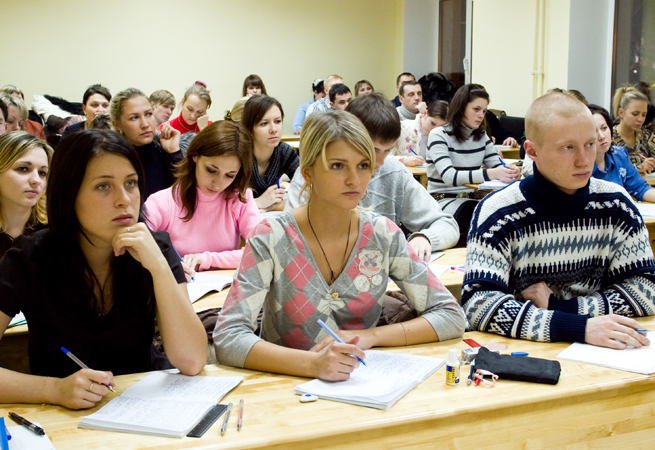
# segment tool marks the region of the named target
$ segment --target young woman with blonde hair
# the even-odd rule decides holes
[[[20,235],[30,235],[47,225],[46,200],[44,194],[46,185],[48,170],[53,153],[52,148],[43,141],[24,131],[15,131],[0,136],[0,258],[11,247],[14,239]]]
[[[401,346],[454,338],[463,335],[465,324],[463,312],[451,295],[408,245],[402,231],[387,218],[357,208],[375,168],[375,148],[367,130],[354,115],[342,110],[308,116],[301,138],[301,170],[309,200],[307,204],[271,219],[265,219],[256,227],[247,244],[241,264],[214,331],[214,343],[219,363],[252,369],[335,381],[347,379],[359,362],[350,355],[365,358],[362,350],[377,346]],[[377,327],[387,284],[387,277],[392,277],[421,316],[405,322]],[[335,343],[316,322],[320,318],[343,338],[344,344]],[[258,314],[263,307],[262,330],[260,336],[254,333]]]
[[[186,90],[184,95],[180,104],[181,111],[179,116],[167,122],[162,123],[156,128],[161,132],[165,123],[168,123],[173,128],[183,134],[191,132],[198,133],[204,129],[210,122],[208,117],[207,110],[211,107],[212,101],[207,85],[201,81],[197,81]]]
[[[643,128],[649,105],[649,99],[633,86],[625,86],[616,90],[613,100],[612,107],[615,120],[619,122],[613,126],[612,135],[612,144],[627,150],[631,160],[641,174],[650,173],[655,169],[655,134],[652,129]]]

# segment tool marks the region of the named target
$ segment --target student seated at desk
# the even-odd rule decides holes
[[[359,97],[361,95],[369,95],[374,93],[375,91],[370,81],[364,79],[359,81],[355,84],[354,93],[355,91],[355,97]]]
[[[260,95],[258,94],[268,95],[264,84],[262,80],[257,74],[252,74],[245,78],[242,89],[242,97],[250,97],[254,95]]]
[[[53,158],[47,193],[49,228],[36,233],[31,237],[18,237],[0,262],[0,333],[4,333],[12,317],[20,311],[24,312],[29,328],[29,356],[31,376],[0,368],[0,403],[53,403],[76,409],[93,407],[108,391],[104,385],[113,385],[112,376],[175,367],[185,374],[194,375],[203,370],[206,360],[206,334],[189,300],[181,264],[166,233],[151,233],[141,221],[142,191],[144,187],[144,174],[137,154],[125,139],[113,131],[86,129],[62,140]],[[154,350],[155,318],[166,350],[166,357]],[[92,369],[81,369],[60,350],[64,346]]]
[[[623,188],[613,183],[591,178],[596,152],[596,130],[590,111],[584,104],[563,93],[550,93],[535,100],[526,113],[526,152],[534,161],[534,175],[485,197],[475,211],[468,239],[466,269],[462,291],[462,302],[471,328],[515,338],[551,342],[580,342],[620,349],[628,344],[638,347],[650,344],[647,338],[634,331],[640,324],[626,316],[646,316],[655,314],[655,263],[644,221]]]
[[[253,137],[253,167],[249,185],[253,190],[258,208],[263,211],[282,211],[286,202],[283,198],[286,191],[284,187],[279,185],[279,179],[284,173],[291,179],[298,166],[298,155],[290,145],[281,141],[284,113],[281,105],[276,99],[263,95],[254,95],[246,103],[242,120],[244,126]]]
[[[12,245],[13,239],[21,235],[31,235],[47,225],[46,200],[43,194],[45,192],[48,169],[53,152],[52,148],[43,141],[24,131],[14,131],[0,136],[0,259]]]
[[[183,257],[190,277],[197,270],[237,268],[244,250],[239,249],[240,237],[246,239],[259,221],[259,211],[254,199],[252,190],[247,189],[252,169],[252,142],[250,136],[243,127],[231,121],[218,121],[208,126],[193,140],[177,174],[177,180],[173,186],[150,196],[145,205],[149,227],[153,231],[166,231],[175,247]]]
[[[324,88],[324,81],[321,79],[316,79],[312,84],[312,89],[314,93],[312,99],[304,103],[299,106],[294,119],[293,123],[292,130],[294,134],[300,134],[302,130],[302,126],[304,122],[306,115],[308,107],[317,101],[325,97],[327,93]]]
[[[613,127],[612,139],[614,145],[625,148],[628,152],[631,160],[636,166],[640,174],[652,173],[655,168],[655,132],[651,126],[644,126],[645,119],[648,111],[649,99],[642,93],[632,86],[618,88],[615,93],[612,106],[615,119],[620,121]]]
[[[63,138],[74,132],[90,128],[90,123],[98,114],[109,112],[110,104],[112,97],[108,89],[99,84],[95,84],[87,88],[83,95],[82,107],[86,120],[66,127],[62,135]]]
[[[166,90],[156,90],[150,95],[149,100],[153,109],[153,113],[157,127],[163,123],[169,120],[175,107],[176,100],[172,93]]]
[[[407,166],[413,167],[425,164],[425,160],[427,155],[427,144],[428,136],[431,130],[446,123],[446,119],[448,115],[448,103],[441,100],[436,100],[430,104],[427,108],[418,114],[415,120],[401,120],[401,135],[392,153],[394,157]]]
[[[207,110],[211,107],[212,102],[210,94],[206,84],[202,81],[197,81],[186,90],[181,103],[181,111],[179,116],[167,123],[182,134],[191,132],[198,133],[212,122],[208,118]],[[158,132],[163,130],[163,123],[157,127]]]
[[[589,103],[588,108],[592,113],[596,128],[597,137],[596,146],[597,150],[593,174],[594,178],[601,179],[612,182],[624,187],[630,194],[639,201],[655,202],[655,191],[638,172],[625,149],[621,147],[612,146],[612,131],[609,113],[604,108]]]
[[[334,111],[307,117],[304,129],[301,167],[309,200],[308,204],[278,217],[261,221],[248,241],[242,261],[214,330],[214,343],[219,363],[258,370],[331,380],[345,380],[359,363],[351,354],[364,358],[363,349],[379,346],[401,346],[454,338],[463,335],[465,323],[462,311],[448,291],[408,245],[401,230],[385,217],[357,208],[375,167],[375,149],[367,131],[358,119],[346,112]],[[421,316],[406,322],[377,327],[388,277],[394,279]],[[317,323],[318,318],[337,331],[346,343],[335,343]],[[254,334],[258,315],[263,306],[261,338]]]
[[[352,94],[349,88],[345,84],[342,83],[334,85],[329,92],[330,106],[329,110],[345,110],[352,99]]]
[[[347,111],[353,114],[364,124],[375,146],[375,169],[367,188],[367,194],[360,200],[360,206],[387,217],[398,226],[402,225],[411,233],[408,238],[410,245],[421,259],[428,261],[432,251],[446,249],[455,245],[459,237],[459,228],[452,216],[443,212],[436,201],[429,195],[424,187],[416,180],[405,166],[394,159],[387,157],[395,145],[400,133],[400,120],[395,109],[381,94],[373,94],[355,99],[348,106]],[[298,169],[291,180],[286,211],[296,208],[306,203],[303,174]]]
[[[315,112],[327,112],[330,108],[330,101],[328,95],[330,90],[334,85],[343,83],[343,78],[338,75],[330,75],[324,80],[325,97],[319,99],[307,107],[306,116],[307,117]]]
[[[426,105],[422,100],[422,86],[416,81],[408,81],[400,85],[399,92],[399,98],[402,105],[396,108],[401,120],[414,120],[419,112],[425,109]]]

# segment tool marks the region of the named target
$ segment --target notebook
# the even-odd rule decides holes
[[[299,395],[312,394],[324,399],[343,402],[361,406],[387,410],[411,390],[426,379],[445,363],[445,359],[385,351],[367,350],[365,360],[366,366],[361,365],[353,372],[348,380],[337,382],[330,382],[317,379],[296,386],[295,393]]]
[[[233,279],[232,277],[204,272],[195,272],[194,281],[187,283],[188,296],[193,304],[195,302],[205,295],[211,292],[219,292],[225,288],[231,286]]]
[[[55,448],[47,435],[42,436],[35,433],[23,426],[18,425],[16,426],[7,426],[7,429],[12,437],[8,442],[8,446],[9,450],[55,450]],[[41,423],[35,422],[33,423],[41,427]],[[5,424],[13,423],[9,420]]]
[[[631,346],[623,350],[619,350],[579,343],[574,343],[559,354],[556,358],[560,359],[596,365],[620,370],[645,374],[650,374],[655,373],[655,345],[638,348],[634,348]],[[655,338],[655,332],[648,332],[647,337],[652,343]]]
[[[83,418],[77,426],[81,428],[182,438],[202,419],[207,412],[242,381],[244,377],[226,377],[188,376],[163,372],[153,372],[102,407],[99,411]]]
[[[21,311],[12,318],[8,327],[9,328],[21,325],[26,324],[26,320],[24,315],[22,311]]]
[[[637,203],[636,206],[643,218],[644,217],[655,217],[655,204],[645,203]]]
[[[509,184],[499,180],[492,180],[490,181],[486,181],[482,183],[478,186],[478,189],[486,190],[485,189],[491,190],[500,189],[507,186]]]

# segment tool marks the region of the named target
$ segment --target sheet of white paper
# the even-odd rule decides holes
[[[655,204],[647,203],[637,203],[636,205],[640,213],[643,217],[655,217]]]
[[[503,145],[495,145],[495,148],[498,150],[508,150],[512,148],[511,146]]]
[[[450,269],[450,266],[446,265],[435,264],[431,264],[430,267],[431,271],[438,277],[440,276]]]
[[[480,184],[478,188],[479,189],[500,189],[508,185],[509,184],[499,180],[493,180],[489,181],[485,181],[485,182]]]
[[[209,292],[215,291],[219,291],[231,284],[233,280],[232,277],[215,274],[204,272],[195,272],[194,281],[187,283],[187,288],[190,300],[193,303]]]
[[[596,346],[588,344],[574,343],[559,354],[557,358],[571,361],[591,364],[632,372],[647,374],[655,373],[655,346],[642,347],[638,349],[631,347],[623,350],[619,350]],[[648,332],[647,337],[652,343],[655,339],[655,332]]]
[[[10,322],[9,327],[24,323],[26,319],[22,311],[12,318]]]
[[[39,436],[25,427],[21,426],[10,426],[12,427],[7,427],[12,437],[12,439],[8,441],[9,445],[9,450],[55,450],[55,448],[47,435],[43,436]],[[41,426],[41,423],[34,422],[36,425]]]
[[[430,263],[434,262],[437,259],[446,254],[444,252],[435,251],[431,253]]]
[[[222,398],[242,381],[244,377],[226,377],[188,376],[163,372],[153,372],[146,377],[123,392],[122,397],[164,400],[171,401],[204,402],[218,403]]]

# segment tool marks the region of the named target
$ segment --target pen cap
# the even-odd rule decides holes
[[[448,355],[447,364],[451,366],[459,365],[459,361],[457,355],[457,350],[455,349],[450,349]]]

